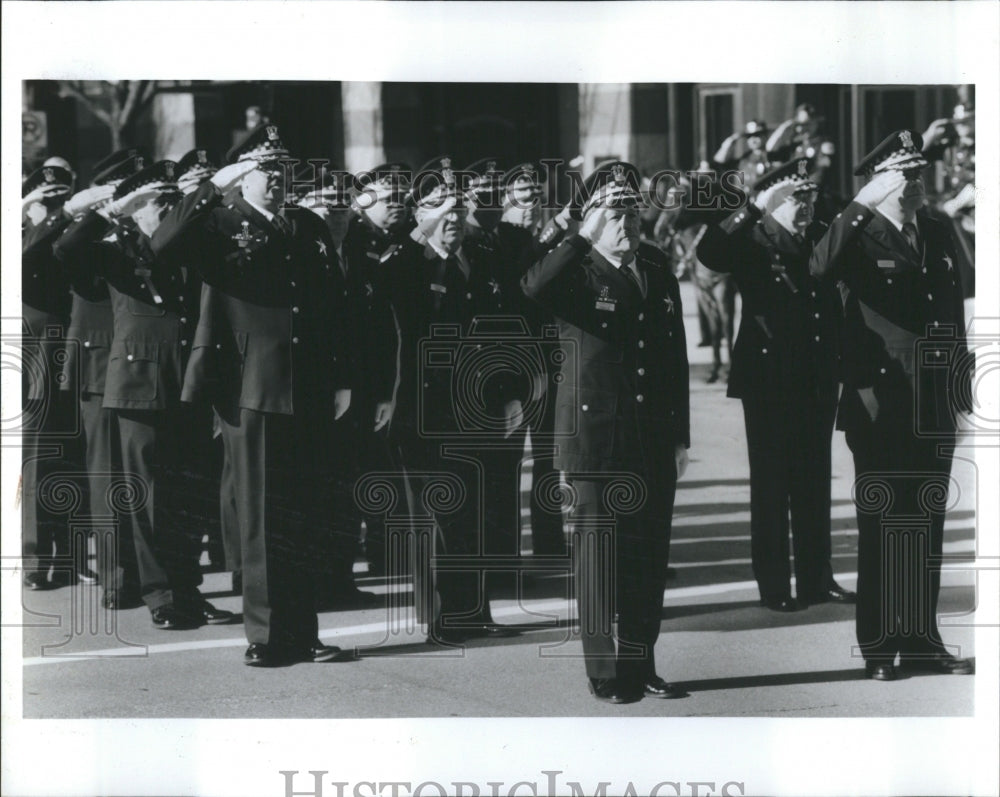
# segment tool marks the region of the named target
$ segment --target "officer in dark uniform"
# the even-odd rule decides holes
[[[231,622],[232,613],[214,608],[198,592],[200,533],[185,527],[182,514],[187,492],[183,460],[187,452],[182,431],[190,424],[180,405],[181,383],[194,332],[200,284],[153,254],[148,243],[164,215],[180,197],[174,177],[175,162],[166,159],[121,180],[111,203],[88,213],[59,242],[64,260],[82,262],[97,241],[104,250],[90,261],[100,267],[110,295],[114,324],[105,382],[103,407],[112,410],[121,445],[121,465],[133,481],[131,506],[121,514],[131,524],[142,595],[156,628],[172,629]],[[126,217],[132,224],[115,224]]]
[[[535,236],[539,218],[538,212],[543,190],[537,166],[532,163],[521,163],[506,172],[497,169],[495,158],[486,158],[471,165],[464,171],[473,177],[466,195],[469,205],[465,245],[470,251],[481,250],[484,258],[496,263],[496,277],[501,286],[507,311],[523,320],[525,328],[533,339],[545,344],[545,328],[554,328],[554,318],[538,304],[527,299],[520,289],[520,281],[527,269],[552,247]],[[530,374],[534,398],[540,411],[526,413],[524,425],[514,432],[502,447],[495,447],[494,466],[498,484],[505,485],[495,493],[496,503],[489,506],[487,511],[498,519],[505,538],[499,545],[518,554],[520,547],[520,484],[525,438],[530,428],[532,449],[531,486],[530,498],[532,551],[538,555],[565,556],[566,550],[561,513],[543,505],[540,487],[554,475],[553,444],[554,400],[546,392],[555,385],[553,378],[559,369],[558,361],[543,356],[539,372]]]
[[[810,177],[810,159],[799,158],[765,173],[756,183],[757,197],[720,224],[708,227],[698,246],[698,258],[712,270],[734,275],[743,299],[742,321],[734,349],[727,396],[742,399],[750,464],[752,564],[762,604],[775,611],[795,611],[801,603],[852,602],[855,596],[835,584],[831,562],[831,443],[838,386],[838,341],[839,297],[831,285],[821,285],[809,275],[808,261],[814,242],[824,234],[826,226],[813,221],[813,205],[817,187]],[[789,511],[794,544],[797,604],[791,597],[789,555]]]
[[[400,381],[392,433],[400,446],[407,471],[418,476],[410,480],[414,501],[423,487],[421,474],[453,474],[465,489],[456,506],[435,513],[436,527],[431,551],[440,566],[425,574],[419,561],[413,563],[418,620],[428,623],[430,641],[452,643],[474,636],[502,636],[511,632],[493,622],[487,594],[480,590],[481,575],[472,566],[467,570],[448,569],[447,557],[479,557],[504,538],[503,530],[484,525],[502,522],[484,510],[487,499],[498,488],[489,459],[521,423],[521,402],[508,396],[508,386],[493,376],[489,354],[481,355],[482,347],[495,342],[491,335],[480,336],[483,322],[504,312],[502,289],[484,250],[465,250],[465,199],[447,157],[427,163],[416,176],[412,190],[417,226],[412,240],[399,248],[385,263],[400,330]],[[516,557],[516,550],[504,550],[505,556]],[[479,383],[480,370],[488,375]],[[423,597],[430,594],[429,607]]]
[[[354,176],[350,219],[343,249],[355,260],[363,258],[373,269],[365,270],[373,279],[373,295],[389,297],[389,288],[385,281],[386,263],[409,238],[412,227],[411,209],[407,203],[412,173],[408,165],[399,161],[382,164]],[[370,445],[362,451],[359,466],[362,473],[377,471],[401,471],[401,462],[397,445],[393,442],[387,425],[369,439]],[[364,552],[368,563],[368,575],[381,576],[387,573],[386,531],[383,517],[365,514]],[[408,572],[408,562],[398,561],[391,567],[400,573]],[[398,356],[394,356],[394,369],[398,372]]]
[[[328,661],[341,657],[340,649],[319,642],[312,565],[316,521],[323,516],[329,462],[339,454],[326,448],[326,428],[349,409],[351,370],[342,298],[335,294],[328,267],[329,235],[318,216],[302,209],[285,209],[285,175],[282,160],[288,156],[276,125],[266,124],[247,133],[226,155],[230,163],[183,200],[164,221],[153,240],[153,251],[201,270],[211,293],[204,301],[184,386],[184,399],[209,396],[219,417],[235,485],[241,538],[243,615],[249,645],[243,661],[249,666],[274,666],[297,661]],[[223,205],[223,197],[238,187],[242,195]]]
[[[79,389],[80,414],[85,438],[85,460],[87,469],[91,511],[96,523],[99,517],[114,521],[115,509],[109,502],[112,474],[121,473],[121,446],[114,411],[103,406],[107,367],[114,331],[114,318],[109,291],[103,276],[105,270],[98,259],[113,255],[114,250],[93,239],[86,247],[66,248],[61,237],[54,245],[54,253],[66,266],[72,292],[72,304],[67,339],[74,343],[68,350],[63,389]],[[138,568],[130,524],[120,518],[105,531],[99,526],[96,546],[98,577],[103,588],[102,605],[109,609],[133,608],[141,604]],[[75,229],[80,225],[89,225],[88,214],[111,200],[118,184],[144,168],[144,157],[135,149],[123,149],[113,153],[97,164],[91,186],[67,200],[65,212],[75,220],[65,232],[66,242],[79,241]],[[76,385],[70,385],[72,374],[78,374]]]
[[[333,463],[335,471],[329,490],[335,501],[337,510],[333,519],[331,560],[332,578],[324,574],[318,596],[338,607],[361,606],[373,603],[375,596],[357,589],[353,567],[359,548],[362,513],[354,498],[354,486],[359,476],[370,471],[391,469],[387,456],[387,435],[393,412],[398,354],[398,335],[386,284],[379,273],[381,255],[373,257],[363,236],[350,237],[352,174],[323,167],[314,176],[318,187],[303,196],[298,204],[319,216],[326,225],[331,241],[327,254],[330,277],[336,292],[346,304],[356,361],[359,367],[352,385],[351,405],[347,413],[332,429],[331,450],[343,452]]]
[[[676,481],[686,468],[689,439],[688,367],[679,286],[661,250],[639,243],[639,172],[630,164],[612,161],[588,182],[588,194],[578,200],[582,226],[528,271],[522,283],[525,293],[552,311],[558,320],[561,337],[574,343],[575,356],[566,356],[557,392],[555,430],[559,447],[555,465],[564,471],[575,499],[572,513],[578,608],[586,669],[591,691],[600,700],[619,703],[640,699],[643,694],[661,698],[681,697],[683,692],[656,676],[653,651],[659,633]],[[615,612],[618,616],[617,641],[611,629]]]
[[[53,165],[40,168],[28,176],[22,185],[22,271],[23,357],[22,402],[24,423],[22,433],[22,542],[24,558],[24,586],[35,591],[63,584],[68,573],[55,572],[50,582],[48,572],[58,558],[69,555],[69,530],[66,518],[40,494],[39,487],[55,474],[70,471],[69,452],[76,430],[71,428],[76,396],[60,390],[63,373],[61,366],[66,347],[65,335],[70,306],[68,279],[52,252],[52,245],[71,220],[62,208],[71,191],[73,176],[69,170]]]
[[[925,194],[921,171],[927,164],[921,153],[921,136],[913,130],[900,130],[887,137],[858,164],[854,174],[866,176],[867,182],[818,243],[810,261],[811,272],[824,282],[842,281],[844,295],[843,388],[836,421],[853,453],[856,472],[855,497],[859,530],[857,636],[870,679],[894,680],[896,654],[903,668],[967,675],[972,663],[946,651],[936,623],[945,507],[958,412],[971,412],[971,357],[967,350],[961,288],[955,266],[956,256],[948,228],[924,212]]]

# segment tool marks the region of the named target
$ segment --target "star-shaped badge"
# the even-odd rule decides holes
[[[490,285],[493,294],[500,294],[500,286],[496,279],[490,279],[488,284]]]
[[[666,307],[667,313],[671,315],[674,313],[674,303],[671,297],[667,296],[663,300]]]
[[[948,254],[944,254],[943,257],[946,263],[948,271],[953,271],[953,264],[952,260]]]
[[[320,253],[324,256],[327,254],[327,247],[325,243],[322,239],[317,239],[316,242]]]
[[[371,297],[374,291],[373,286],[371,282],[366,282],[364,288],[366,297]]]

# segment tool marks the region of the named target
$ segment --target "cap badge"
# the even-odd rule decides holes
[[[174,175],[174,165],[171,161],[164,164],[164,172],[167,179],[169,180],[173,179]]]
[[[488,161],[487,166],[486,172],[489,173],[496,171],[496,161]]]
[[[144,158],[141,156],[136,156],[135,161],[135,166],[137,171],[144,169]]]
[[[803,159],[804,160],[799,160],[797,167],[798,174],[801,178],[807,176],[808,172],[808,161]]]
[[[203,164],[207,164],[207,154],[205,150],[197,150],[197,157],[198,163]]]
[[[274,141],[278,140],[278,131],[277,126],[271,125],[266,128],[266,132],[269,140]]]
[[[454,185],[455,181],[453,172],[451,168],[451,158],[442,158],[441,162],[442,170],[442,176],[445,183],[449,185]]]
[[[914,143],[911,134],[909,130],[904,130],[899,133],[901,144],[906,148],[910,149],[914,148]]]
[[[620,184],[625,182],[625,165],[618,163],[613,165],[611,169],[613,178],[615,182]]]
[[[49,168],[43,170],[44,180],[50,183],[55,182],[55,176],[53,170]]]

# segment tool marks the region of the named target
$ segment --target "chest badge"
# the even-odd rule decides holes
[[[953,271],[953,262],[948,254],[943,254],[943,258],[946,264],[948,271]]]
[[[595,303],[595,309],[600,311],[611,312],[615,311],[617,302],[617,300],[609,296],[610,289],[608,285],[601,285],[600,293]]]
[[[492,278],[487,282],[491,289],[493,295],[499,295],[501,291],[500,286],[498,282],[495,278]]]
[[[316,242],[320,254],[326,257],[327,251],[327,247],[325,243],[322,239],[317,239]]]
[[[241,250],[246,250],[251,244],[255,243],[266,242],[266,236],[259,234],[250,233],[250,223],[245,220],[241,222],[241,231],[231,237],[235,241]]]
[[[669,296],[666,297],[664,297],[663,301],[665,305],[666,311],[669,315],[674,315],[674,303],[673,299]]]
[[[370,299],[374,294],[374,290],[373,286],[371,282],[366,282],[364,286],[365,296]]]

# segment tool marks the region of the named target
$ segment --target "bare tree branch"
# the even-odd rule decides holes
[[[72,97],[78,101],[99,120],[110,128],[114,125],[111,117],[108,112],[95,105],[92,100],[85,95],[80,88],[74,85],[75,81],[60,81],[60,95]]]
[[[142,81],[128,81],[127,96],[118,117],[120,127],[125,127],[129,123],[139,97]]]

